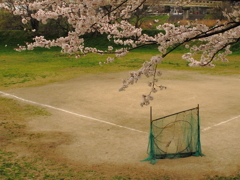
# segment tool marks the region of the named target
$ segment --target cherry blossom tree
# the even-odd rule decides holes
[[[189,66],[193,67],[197,66],[208,67],[214,67],[213,61],[227,61],[226,55],[231,55],[230,46],[240,40],[240,11],[238,7],[233,7],[231,14],[223,11],[223,14],[226,19],[223,23],[217,20],[215,26],[211,27],[201,24],[197,20],[184,25],[177,25],[166,23],[155,28],[165,32],[160,31],[156,36],[149,36],[142,33],[142,29],[134,26],[127,21],[133,14],[143,7],[147,0],[76,0],[72,1],[52,0],[41,0],[32,2],[24,1],[20,1],[26,4],[33,13],[31,14],[22,14],[22,21],[25,25],[32,18],[47,24],[48,19],[57,19],[60,17],[64,17],[68,19],[68,23],[72,25],[73,29],[66,37],[62,37],[52,40],[48,40],[41,36],[35,37],[33,43],[29,43],[25,46],[21,46],[15,50],[21,51],[24,50],[32,50],[36,47],[43,47],[48,48],[52,46],[58,46],[62,48],[61,52],[76,56],[78,58],[89,53],[108,54],[115,54],[116,58],[124,56],[134,49],[154,44],[158,46],[159,54],[144,62],[141,68],[135,71],[129,73],[129,77],[123,80],[119,91],[123,91],[131,85],[135,83],[144,75],[152,79],[148,84],[150,88],[150,92],[142,96],[141,106],[148,105],[153,98],[152,94],[166,87],[158,84],[158,76],[162,76],[158,68],[166,56],[180,46],[184,46],[190,51],[181,57],[189,62]],[[82,35],[96,31],[107,34],[108,41],[112,41],[117,45],[122,45],[122,48],[117,48],[109,46],[107,51],[100,50],[93,47],[85,47]],[[113,62],[115,58],[108,57],[105,63]],[[195,59],[194,54],[201,53],[200,59]],[[198,45],[192,45],[191,41],[199,41]],[[179,1],[178,5],[187,4],[183,1]],[[14,10],[16,14],[19,14],[18,10]]]

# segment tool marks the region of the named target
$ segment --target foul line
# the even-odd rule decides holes
[[[121,128],[127,129],[133,131],[143,133],[149,133],[147,132],[146,132],[131,128],[124,126],[123,126],[109,122],[105,121],[95,118],[83,115],[76,113],[63,109],[52,106],[45,104],[40,103],[32,101],[10,94],[0,91],[0,93],[6,96],[8,96],[19,100],[33,104],[34,104],[45,107],[53,109],[60,111],[77,116],[89,119],[103,123],[114,126]],[[234,117],[225,121],[223,121],[219,123],[209,127],[207,127],[201,130],[203,132],[208,130],[214,127],[219,126],[223,124],[227,123],[236,119],[240,118],[240,114],[239,116]]]
[[[219,123],[209,127],[203,129],[202,131],[206,131],[214,127],[219,126],[223,124],[227,123],[234,120],[238,118],[240,118],[240,114],[239,116],[234,117],[225,121],[223,121]]]
[[[95,118],[83,115],[76,113],[63,109],[52,106],[49,105],[36,102],[25,99],[22,98],[14,95],[10,94],[0,91],[0,93],[6,96],[8,96],[19,100],[33,104],[34,104],[45,107],[53,109],[64,112],[70,114],[81,117],[89,119],[103,123],[114,126],[121,128],[127,129],[133,131],[134,131],[142,133],[149,133],[147,132],[146,132],[135,129],[124,126],[123,126],[109,122],[105,121]]]

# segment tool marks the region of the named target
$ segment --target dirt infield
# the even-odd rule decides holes
[[[107,174],[116,175],[122,174],[134,178],[146,178],[162,176],[166,175],[175,179],[203,179],[210,175],[231,175],[237,172],[240,168],[240,120],[240,76],[215,76],[203,75],[196,72],[174,71],[164,71],[160,81],[162,85],[167,86],[167,90],[162,91],[154,94],[154,100],[151,105],[153,108],[153,118],[157,118],[183,110],[195,107],[200,103],[201,127],[202,131],[201,134],[202,150],[205,155],[204,157],[193,157],[171,160],[167,159],[158,161],[154,166],[147,162],[140,162],[140,160],[147,158],[147,153],[149,122],[149,107],[140,107],[141,95],[149,92],[146,78],[141,79],[136,85],[130,87],[124,92],[118,92],[122,78],[127,77],[127,72],[109,74],[87,75],[83,77],[59,83],[55,83],[39,87],[22,88],[9,90],[5,92],[13,95],[45,105],[51,105],[48,109],[52,114],[52,116],[39,118],[31,120],[28,125],[29,131],[48,133],[53,133],[53,136],[43,139],[39,143],[45,144],[49,149],[46,149],[46,155],[53,156],[57,159],[64,159],[81,167],[88,169],[90,168]]]

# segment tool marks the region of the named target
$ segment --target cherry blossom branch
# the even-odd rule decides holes
[[[157,26],[157,30],[164,30],[164,33],[160,32],[154,36],[150,36],[143,34],[141,28],[137,28],[128,22],[127,20],[137,9],[142,7],[146,0],[125,0],[121,1],[116,4],[112,1],[108,2],[111,8],[107,8],[105,13],[98,10],[100,6],[107,5],[104,0],[79,0],[75,4],[57,0],[43,0],[41,1],[35,1],[31,3],[26,3],[30,10],[35,12],[30,15],[20,11],[17,9],[13,9],[14,14],[23,16],[22,23],[27,24],[31,17],[46,24],[48,19],[56,19],[61,16],[68,19],[68,23],[72,26],[73,30],[68,32],[68,36],[58,38],[50,41],[41,36],[35,37],[33,43],[29,43],[16,49],[17,51],[28,50],[32,50],[36,47],[43,47],[48,48],[54,46],[58,46],[62,48],[61,52],[76,56],[78,58],[83,54],[93,53],[104,54],[113,54],[117,57],[125,56],[128,52],[141,47],[155,44],[158,45],[159,55],[154,56],[149,60],[145,61],[140,69],[129,73],[129,78],[122,80],[122,85],[119,90],[124,90],[131,85],[138,82],[142,75],[153,78],[148,84],[151,89],[148,94],[142,96],[143,100],[140,106],[148,105],[153,98],[151,95],[159,90],[165,89],[165,87],[157,85],[158,80],[157,76],[161,76],[161,72],[157,69],[159,65],[166,56],[180,46],[185,46],[191,52],[183,54],[182,58],[187,60],[190,66],[203,66],[214,67],[213,61],[217,60],[226,61],[226,56],[231,53],[229,46],[239,41],[240,35],[240,9],[236,8],[230,13],[223,14],[227,19],[225,23],[220,24],[220,21],[216,21],[216,26],[211,28],[196,21],[190,22],[186,25],[176,25],[167,23]],[[103,51],[93,47],[86,47],[84,44],[84,39],[82,35],[96,31],[108,34],[108,40],[112,40],[117,45],[121,45],[121,48],[115,49],[109,45],[107,51]],[[113,62],[115,58],[109,56],[105,63]],[[196,53],[202,54],[199,60],[193,59]],[[192,44],[196,40],[200,42],[200,45]],[[10,9],[8,6],[3,8]]]
[[[217,34],[223,33],[227,31],[240,26],[240,22],[230,22],[226,25],[232,24],[231,25],[226,27],[226,28],[214,31],[214,30],[219,28],[221,27],[225,27],[225,25],[221,25],[213,28],[208,31],[204,32],[203,33],[203,34],[198,35],[188,40],[191,41],[197,39],[199,39],[209,37],[214,35]]]
[[[230,45],[234,44],[240,41],[240,38],[235,39],[236,41],[235,42],[231,42],[226,44],[220,49],[216,52],[214,54],[210,60],[206,63],[207,64],[203,66],[208,66],[214,59],[217,54],[221,51],[227,48],[227,46],[229,50],[230,46]],[[229,60],[225,59],[223,60],[227,62]]]

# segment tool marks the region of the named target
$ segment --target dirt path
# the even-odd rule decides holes
[[[34,119],[28,124],[30,131],[46,133],[54,133],[59,135],[58,137],[54,136],[43,139],[41,143],[50,145],[46,149],[46,153],[59,159],[65,159],[79,166],[96,170],[108,174],[118,175],[122,173],[131,177],[137,177],[146,178],[166,175],[176,179],[202,179],[209,175],[231,175],[237,172],[240,168],[240,124],[240,76],[214,76],[202,75],[195,72],[173,71],[164,71],[160,83],[168,87],[168,89],[154,94],[155,99],[152,103],[154,118],[160,117],[194,107],[200,103],[202,151],[207,156],[201,157],[192,157],[180,159],[168,160],[170,159],[159,160],[157,164],[152,165],[148,162],[140,162],[140,160],[147,158],[146,149],[147,151],[149,123],[149,107],[140,108],[141,95],[148,92],[148,88],[145,77],[135,85],[130,87],[124,92],[118,92],[122,78],[127,76],[126,72],[96,75],[87,75],[83,77],[59,83],[55,83],[40,87],[22,88],[5,91],[6,92],[31,101],[52,106],[48,109],[52,114],[52,116],[42,118]],[[219,123],[229,120],[230,121],[220,124]],[[48,150],[55,151],[51,154]],[[113,124],[107,124],[109,122]]]

